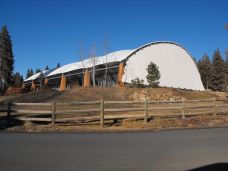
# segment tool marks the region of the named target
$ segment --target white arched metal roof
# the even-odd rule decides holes
[[[41,73],[41,72],[39,72],[35,74],[23,81],[26,81],[24,82],[31,81],[32,81],[40,77]],[[45,74],[50,70],[44,70],[43,72],[42,70],[42,75],[43,73],[45,77]]]
[[[132,53],[133,50],[121,50],[119,51],[113,52],[108,54],[104,56],[98,56],[94,58],[96,59],[91,58],[78,62],[73,63],[65,65],[59,68],[58,68],[52,72],[47,75],[47,77],[59,74],[63,74],[72,71],[85,68],[89,68],[93,66],[94,61],[95,61],[95,65],[98,65],[108,63],[121,61],[123,60]],[[106,59],[107,56],[107,61]]]

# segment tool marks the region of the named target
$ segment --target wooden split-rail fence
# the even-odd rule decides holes
[[[218,100],[214,99],[188,100],[162,101],[152,101],[148,100],[142,101],[103,101],[105,100],[86,102],[70,102],[62,103],[58,102],[46,103],[18,103],[8,102],[0,105],[0,112],[6,113],[7,117],[6,116],[8,124],[13,117],[18,120],[27,121],[36,121],[49,122],[53,125],[59,122],[86,120],[95,120],[100,121],[100,125],[104,127],[104,120],[116,119],[133,118],[138,118],[143,119],[146,124],[150,118],[155,117],[162,117],[166,116],[173,117],[179,116],[183,119],[188,116],[197,115],[207,115],[228,114],[228,100]],[[166,111],[166,114],[161,114],[161,111]],[[69,114],[75,116],[77,117],[69,117]],[[62,118],[56,118],[61,114]],[[96,104],[96,108],[94,107],[90,107]],[[38,107],[38,109],[34,109],[34,107]],[[43,115],[46,117],[38,117]],[[90,115],[86,114],[84,113],[90,113]]]

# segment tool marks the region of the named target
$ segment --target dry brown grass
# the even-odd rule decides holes
[[[26,121],[23,125],[6,128],[5,131],[11,131],[16,132],[20,131],[27,132],[114,132],[137,131],[153,131],[171,129],[195,128],[220,127],[228,126],[228,116],[224,115],[218,115],[216,116],[209,115],[205,116],[196,116],[188,117],[183,120],[180,118],[155,118],[151,119],[148,123],[144,123],[144,121],[139,119],[128,119],[110,120],[106,120],[104,127],[99,126],[99,121],[83,122],[79,122],[57,123],[54,127],[50,124],[27,122]]]

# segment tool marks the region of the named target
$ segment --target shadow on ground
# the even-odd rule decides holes
[[[215,163],[213,164],[212,164],[196,168],[189,170],[187,171],[228,171],[228,163]]]
[[[5,129],[16,127],[23,126],[25,123],[25,121],[18,120],[16,117],[21,116],[19,115],[15,116],[11,116],[9,120],[7,117],[8,116],[0,116],[0,131],[3,130],[7,130]],[[28,121],[32,124],[39,125],[45,125],[50,124],[50,121]],[[43,115],[35,115],[31,117],[34,118],[49,118],[52,116],[49,114],[45,114],[47,115],[41,114]]]
[[[6,116],[0,116],[0,131],[3,130],[7,129],[12,127],[21,126],[25,123],[24,122],[17,119],[13,117],[12,117],[9,119],[8,120]]]

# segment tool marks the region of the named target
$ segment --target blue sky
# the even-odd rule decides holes
[[[135,48],[149,42],[164,40],[173,41],[182,45],[197,59],[205,53],[211,56],[216,48],[219,48],[224,57],[225,48],[228,48],[228,32],[224,26],[228,21],[228,0],[175,0],[171,1],[167,0],[99,0],[29,0],[0,0],[0,26],[7,25],[13,42],[13,47],[15,58],[15,71],[25,74],[28,68],[39,68],[43,69],[47,64],[51,67],[55,67],[58,61],[62,65],[79,60],[79,48],[81,44],[84,49],[84,56],[88,56],[91,51],[91,47],[95,44],[97,53],[99,56],[104,52],[103,43],[105,39],[109,41],[110,51]]]

